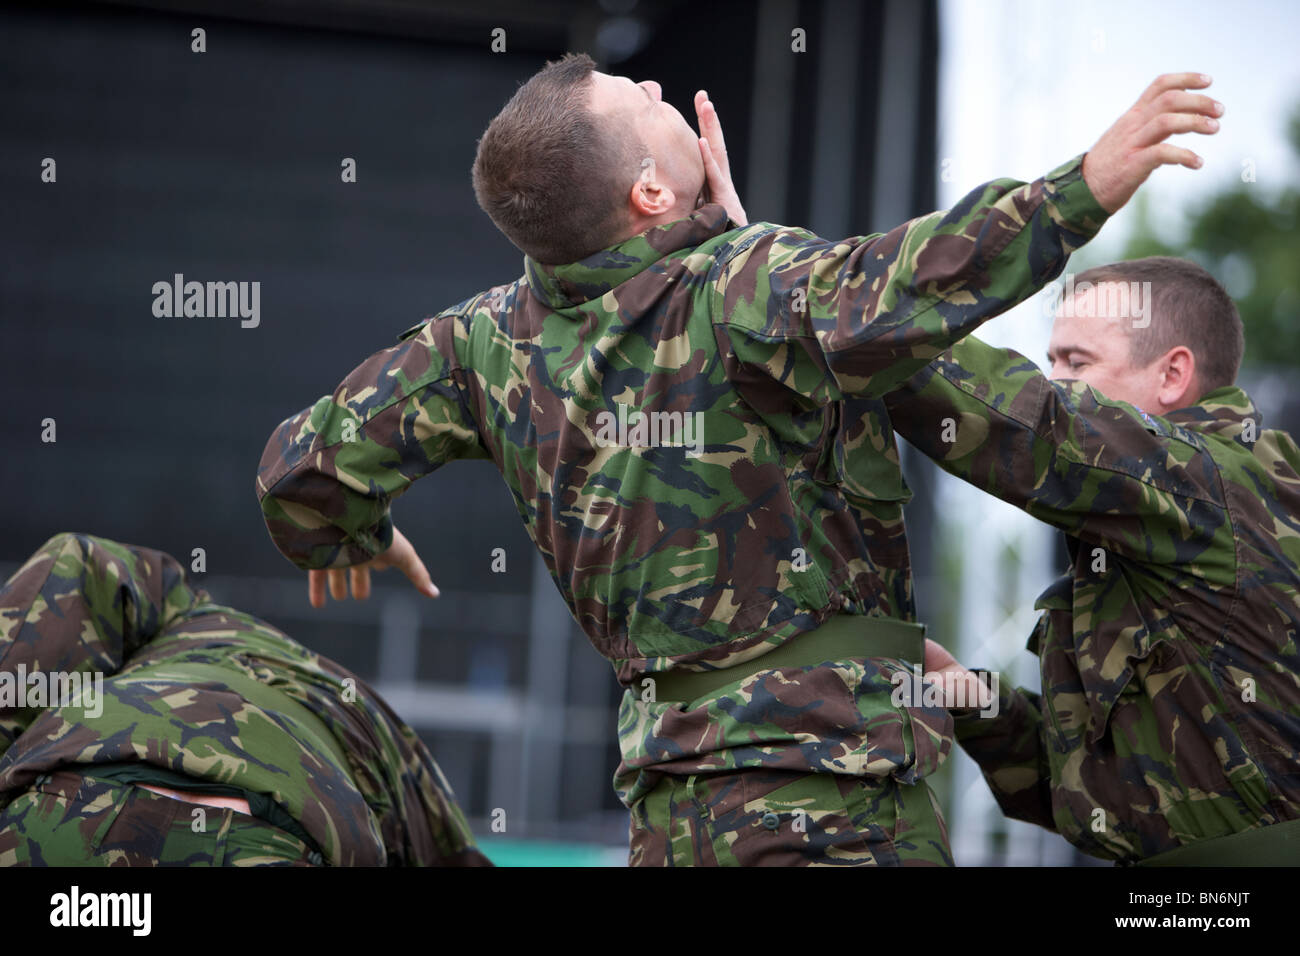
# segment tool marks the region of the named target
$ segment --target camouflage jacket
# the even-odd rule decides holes
[[[333,393],[278,426],[263,453],[256,488],[275,545],[300,568],[342,567],[371,559],[391,542],[390,503],[414,481],[454,458],[491,458],[514,494],[519,513],[578,623],[627,689],[619,719],[623,760],[615,785],[629,804],[654,781],[649,771],[681,774],[746,766],[915,778],[936,766],[948,744],[946,712],[890,706],[890,667],[869,662],[764,672],[723,690],[705,707],[642,698],[641,678],[670,669],[704,670],[743,663],[838,613],[914,617],[901,507],[907,493],[880,398],[963,335],[1049,282],[1106,218],[1081,177],[1082,156],[1031,184],[999,179],[974,190],[953,209],[918,218],[885,234],[828,241],[806,231],[761,222],[737,229],[715,203],[570,265],[544,266],[526,258],[522,278],[471,297],[419,325],[357,368]]]
[[[252,615],[210,603],[206,592],[189,587],[182,567],[168,554],[84,535],[62,534],[51,539],[14,574],[0,592],[0,679],[31,685],[22,697],[0,698],[0,808],[29,787],[38,776],[65,765],[138,763],[267,795],[308,833],[329,865],[485,864],[448,784],[421,741],[366,684],[330,660],[317,656]],[[53,700],[48,690],[34,708],[35,674],[60,676],[61,688],[83,688],[79,695]],[[102,692],[91,692],[86,682],[96,672]]]
[[[948,471],[1067,532],[1073,567],[1041,595],[1036,606],[1044,611],[1028,644],[1041,661],[1041,695],[1001,686],[998,715],[958,712],[957,738],[979,764],[1006,814],[1054,829],[1089,854],[1130,862],[1196,841],[1300,817],[1300,450],[1286,433],[1262,430],[1260,414],[1239,388],[1217,389],[1193,405],[1159,418],[1106,398],[1081,382],[1051,382],[1025,357],[967,338],[888,399],[895,430]],[[945,443],[941,421],[955,421],[955,441]]]

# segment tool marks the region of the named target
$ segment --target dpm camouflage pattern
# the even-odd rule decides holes
[[[103,699],[90,706],[86,696],[45,709],[0,707],[0,809],[57,771],[135,762],[268,796],[312,837],[329,865],[409,865],[483,861],[447,782],[419,739],[362,680],[251,615],[211,603],[206,592],[190,588],[180,563],[166,553],[68,532],[53,537],[12,576],[0,592],[0,662],[5,673],[103,673]],[[0,833],[0,864],[17,861],[21,825]],[[107,816],[76,824],[86,835]],[[119,810],[101,800],[95,807],[108,815]]]
[[[253,816],[227,808],[196,805],[152,792],[139,786],[91,777],[66,770],[38,776],[30,789],[16,796],[0,813],[0,866],[108,867],[113,866],[319,866],[323,856],[300,839]]]
[[[813,774],[751,769],[732,774],[665,776],[659,785],[632,808],[630,832],[630,866],[799,866],[804,865],[953,866],[947,831],[938,803],[925,779],[908,786],[889,777],[871,778],[819,773]]]
[[[716,203],[569,265],[543,266],[525,257],[522,278],[477,295],[418,325],[357,368],[333,393],[282,423],[268,440],[256,485],[269,532],[278,549],[301,569],[343,567],[370,560],[391,542],[390,504],[414,481],[454,458],[489,458],[498,467],[561,595],[598,652],[610,660],[626,690],[618,727],[623,757],[614,785],[629,807],[653,788],[666,768],[676,775],[751,767],[918,779],[949,747],[949,716],[938,708],[901,710],[879,700],[898,661],[871,659],[826,666],[762,670],[762,653],[840,613],[915,618],[901,508],[906,494],[881,397],[959,338],[1048,283],[1106,219],[1081,177],[1081,156],[1032,184],[1000,179],[974,190],[951,210],[918,218],[886,234],[829,241],[802,230],[760,222],[738,229]],[[669,670],[705,670],[752,662],[755,673],[705,706],[642,699],[641,678]],[[651,445],[647,429],[651,414],[693,416],[699,430]],[[629,429],[610,444],[609,423],[622,415]]]
[[[1073,568],[1041,595],[1035,607],[1044,610],[1029,646],[1041,659],[1042,695],[1001,686],[998,715],[990,720],[965,712],[956,719],[958,739],[979,764],[1006,814],[1056,830],[1087,853],[1129,863],[1184,845],[1300,817],[1300,450],[1286,433],[1263,429],[1260,413],[1239,387],[1216,389],[1195,404],[1156,418],[1078,382],[1048,380],[1026,357],[968,338],[888,398],[896,431],[948,471],[1067,533]],[[940,422],[949,416],[957,422],[955,442],[944,442]]]

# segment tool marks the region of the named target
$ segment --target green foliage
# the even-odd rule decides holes
[[[1300,367],[1300,230],[1300,183],[1291,183],[1280,189],[1270,189],[1262,182],[1249,182],[1250,171],[1243,165],[1241,181],[1190,207],[1185,238],[1178,240],[1159,235],[1151,226],[1140,193],[1136,228],[1124,251],[1124,259],[1158,255],[1180,256],[1198,262],[1219,280],[1234,298],[1244,324],[1246,340],[1245,364]],[[1288,124],[1288,137],[1295,152],[1300,157],[1300,107]]]

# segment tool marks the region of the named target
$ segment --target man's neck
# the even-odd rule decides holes
[[[652,228],[685,219],[695,212],[696,208],[686,209],[679,203],[666,212],[652,217],[637,214],[626,232],[620,235],[619,243],[643,234]]]

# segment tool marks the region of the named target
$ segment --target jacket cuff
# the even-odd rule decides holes
[[[1099,204],[1083,177],[1082,167],[1085,154],[1081,154],[1049,172],[1044,180],[1053,212],[1053,218],[1088,240],[1094,237],[1110,216]]]
[[[1025,715],[1026,701],[1017,689],[999,681],[998,698],[998,708],[996,714],[986,715],[984,710],[977,708],[954,708],[950,710],[953,718],[953,733],[959,743],[998,733],[1005,733],[1021,723]]]

